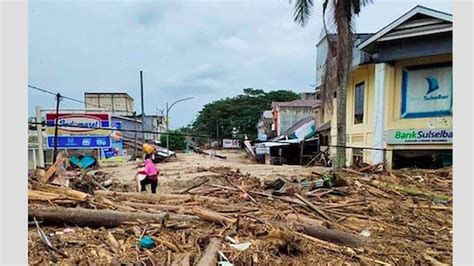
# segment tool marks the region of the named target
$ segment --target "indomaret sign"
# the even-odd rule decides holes
[[[61,113],[57,115],[54,113],[48,113],[46,116],[46,122],[47,144],[48,148],[54,147],[55,141],[54,135],[56,119],[57,117],[58,128],[57,147],[62,148],[84,149],[99,148],[107,148],[111,146],[111,141],[110,136],[111,132],[110,127],[111,127],[110,116],[108,113]]]
[[[453,133],[452,129],[414,129],[412,130],[392,130],[386,131],[385,135],[387,144],[439,144],[452,143]]]

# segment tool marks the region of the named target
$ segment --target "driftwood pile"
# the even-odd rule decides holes
[[[428,172],[401,171],[389,173],[361,174],[342,172],[323,175],[315,173],[314,180],[331,174],[342,181],[339,187],[308,188],[287,180],[263,182],[259,179],[228,168],[216,167],[206,170],[220,174],[220,181],[198,180],[187,188],[168,194],[149,194],[95,190],[94,195],[68,188],[62,188],[38,182],[29,182],[29,219],[38,221],[39,228],[44,232],[52,248],[48,248],[34,223],[29,231],[29,260],[31,264],[56,263],[69,265],[83,263],[108,264],[135,263],[143,265],[215,265],[219,261],[227,261],[236,265],[313,265],[325,263],[380,264],[419,265],[451,263],[452,255],[452,211],[451,202],[452,180],[451,169]],[[139,248],[138,243],[145,236],[150,236],[156,245],[150,249]]]

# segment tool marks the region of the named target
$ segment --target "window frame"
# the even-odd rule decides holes
[[[354,102],[353,115],[353,124],[355,125],[364,124],[365,120],[364,118],[365,108],[365,86],[366,88],[365,82],[366,84],[365,80],[363,81],[361,81],[355,84],[354,89],[354,99],[353,104]],[[360,88],[361,84],[362,86],[362,94],[360,97],[360,98],[362,101],[362,118],[360,122],[357,122],[356,118],[357,112],[356,114],[357,106],[357,101],[358,97],[357,96],[357,89]]]

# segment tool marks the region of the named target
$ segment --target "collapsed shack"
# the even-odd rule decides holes
[[[299,120],[289,128],[281,135],[273,138],[267,141],[253,140],[254,147],[250,148],[250,143],[245,143],[246,151],[250,158],[254,159],[258,162],[267,164],[280,165],[284,164],[293,165],[304,165],[314,162],[313,158],[320,153],[320,141],[316,129],[316,125],[313,117],[307,117]]]
[[[376,167],[335,173],[314,173],[310,176],[292,180],[276,179],[267,181],[224,167],[212,167],[204,170],[219,174],[219,178],[208,181],[197,180],[186,189],[167,194],[148,194],[94,190],[93,194],[29,180],[29,263],[34,265],[47,263],[70,264],[89,263],[106,264],[135,263],[150,265],[215,265],[217,261],[228,261],[236,265],[277,265],[313,265],[325,263],[356,263],[374,265],[398,264],[402,265],[452,263],[452,170],[425,171],[409,170],[388,172],[380,171]],[[35,218],[39,224],[35,228]]]
[[[168,149],[155,144],[154,143],[146,142],[147,144],[152,146],[155,150],[154,155],[155,155],[153,160],[155,164],[163,161],[172,157],[176,157],[176,153]],[[135,140],[124,137],[123,140],[123,145],[125,149],[131,150],[135,149],[137,150],[137,154],[142,154],[143,152],[143,146],[144,142],[140,140],[137,140],[135,146]]]

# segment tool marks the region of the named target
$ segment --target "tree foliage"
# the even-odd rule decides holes
[[[352,53],[354,37],[353,36],[354,17],[359,15],[362,7],[372,2],[372,0],[322,0],[323,15],[322,18],[324,28],[329,45],[321,91],[322,109],[327,103],[332,109],[332,95],[335,90],[337,93],[337,137],[337,147],[336,151],[337,163],[333,165],[336,169],[345,166],[345,160],[346,130],[345,126],[346,118],[346,86],[347,78],[352,60]],[[294,8],[294,21],[303,26],[305,26],[312,14],[313,0],[296,0]],[[327,10],[332,10],[330,17],[336,28],[335,40],[332,40],[328,34],[325,18]]]
[[[186,137],[183,135],[169,135],[169,146],[170,150],[175,151],[180,150],[184,150],[186,145]],[[166,135],[161,135],[160,138],[161,145],[166,148]],[[170,129],[170,132],[175,133],[187,133],[186,131],[182,129],[177,129],[179,130],[171,131]]]
[[[245,135],[251,138],[256,138],[256,125],[262,112],[271,108],[272,102],[285,101],[291,101],[298,98],[297,94],[288,90],[281,90],[266,92],[260,89],[247,88],[243,90],[243,94],[230,98],[222,99],[206,104],[200,112],[193,125],[193,130],[200,134],[205,134],[214,137],[244,137]]]

